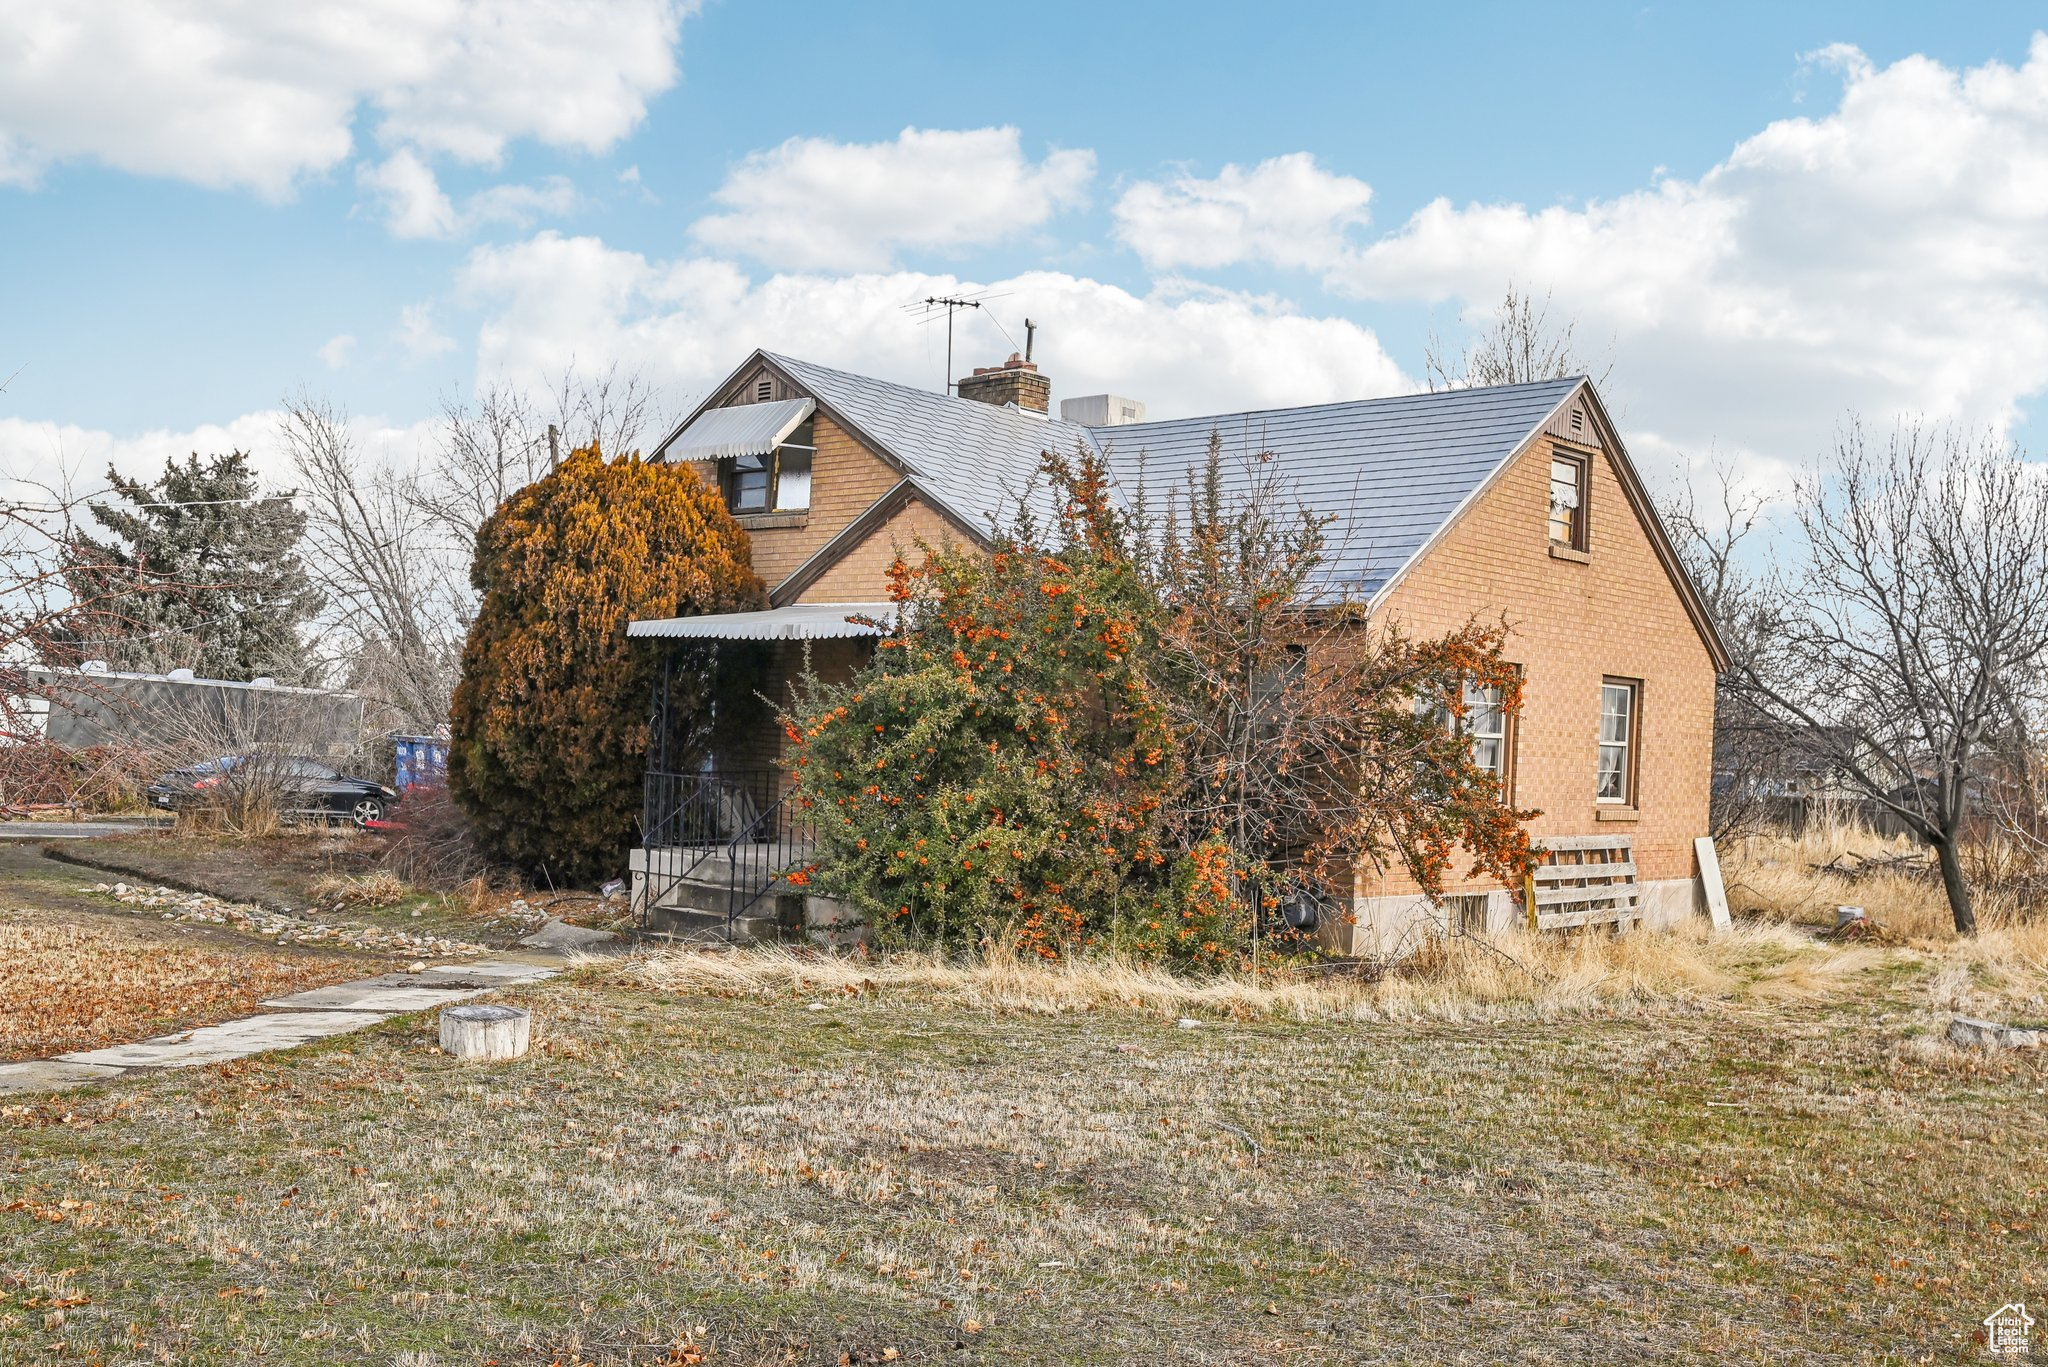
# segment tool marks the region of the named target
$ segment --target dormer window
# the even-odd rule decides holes
[[[664,443],[657,454],[667,461],[692,463],[707,474],[715,471],[716,483],[730,512],[743,517],[805,513],[810,505],[815,439],[815,401],[807,397],[745,403],[748,391],[742,390],[739,402],[702,410]]]
[[[1549,494],[1549,539],[1554,546],[1581,552],[1586,550],[1588,462],[1585,457],[1559,450],[1553,453],[1551,460]]]
[[[721,484],[730,511],[739,515],[808,510],[814,449],[812,421],[806,420],[796,427],[774,450],[761,454],[740,454],[721,461]]]

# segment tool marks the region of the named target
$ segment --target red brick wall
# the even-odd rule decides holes
[[[1603,451],[1593,447],[1567,447],[1592,456],[1585,564],[1551,555],[1547,529],[1549,461],[1554,439],[1543,435],[1522,452],[1387,598],[1382,617],[1416,633],[1443,633],[1474,619],[1508,618],[1512,629],[1505,653],[1524,671],[1524,705],[1514,733],[1513,799],[1519,806],[1542,809],[1529,826],[1533,835],[1626,834],[1633,836],[1642,880],[1686,878],[1696,873],[1691,840],[1708,830],[1715,672],[1710,655]],[[1641,680],[1636,820],[1604,821],[1594,799],[1602,676]],[[1412,891],[1403,878],[1368,880],[1361,896]]]

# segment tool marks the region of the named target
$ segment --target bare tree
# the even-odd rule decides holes
[[[431,731],[445,724],[461,650],[476,604],[467,576],[478,529],[510,496],[549,473],[553,447],[564,452],[596,442],[607,452],[628,452],[659,420],[656,391],[639,374],[614,366],[588,377],[567,370],[539,400],[501,381],[483,385],[469,398],[444,398],[438,440],[417,467],[402,470],[367,461],[342,409],[306,393],[287,401],[280,434],[304,486],[311,541],[333,599],[328,622],[347,657],[346,678],[392,725]]]
[[[1553,327],[1549,318],[1550,295],[1538,303],[1532,294],[1521,292],[1511,283],[1490,328],[1472,345],[1456,355],[1447,355],[1441,340],[1433,333],[1425,347],[1425,370],[1430,391],[1534,382],[1591,373],[1573,345],[1577,322],[1568,319]],[[1604,385],[1612,366],[1603,369],[1596,381]]]
[[[106,556],[79,534],[90,496],[75,493],[68,475],[59,483],[0,477],[0,742],[31,739],[40,734],[39,718],[46,710],[51,690],[40,666],[75,666],[97,632],[137,626],[144,601],[184,592],[196,583],[187,573],[147,564],[120,563]]]
[[[553,403],[564,452],[594,443],[605,453],[616,456],[636,452],[643,434],[657,434],[662,418],[658,393],[638,370],[622,371],[615,360],[602,372],[578,374],[573,362],[550,384],[549,397]]]
[[[1758,658],[1781,627],[1780,611],[1755,541],[1772,501],[1760,491],[1743,487],[1731,465],[1717,461],[1710,465],[1710,496],[1704,501],[1690,478],[1660,501],[1659,513],[1682,563],[1735,663]],[[1752,696],[1732,670],[1717,679],[1714,739],[1715,783],[1709,833],[1719,837],[1756,827],[1769,813],[1771,797],[1785,775],[1799,767],[1799,756],[1787,754],[1787,731],[1755,707]]]
[[[302,483],[309,538],[330,593],[330,621],[347,645],[350,684],[394,715],[388,719],[410,730],[432,730],[444,724],[469,613],[468,544],[450,533],[417,479],[366,462],[344,413],[325,401],[304,394],[286,402],[279,433]]]
[[[2048,484],[2009,445],[1953,427],[1898,426],[1878,448],[1853,420],[1837,437],[1837,472],[1801,482],[1796,501],[1805,563],[1770,590],[1782,607],[1781,629],[1737,667],[1737,683],[1758,713],[1791,731],[1873,806],[1889,813],[1936,854],[1956,930],[1974,935],[1976,922],[1961,849],[1993,755],[2023,733],[2048,639]]]
[[[498,381],[482,385],[468,402],[452,396],[443,399],[440,437],[430,465],[410,482],[411,497],[453,540],[472,544],[478,527],[512,494],[548,473],[550,455],[545,424],[531,400],[520,391]]]
[[[413,498],[454,537],[465,542],[473,541],[476,529],[513,493],[549,473],[552,456],[549,429],[555,430],[554,448],[562,454],[593,443],[610,455],[634,451],[643,436],[656,432],[662,424],[658,393],[637,371],[622,372],[616,362],[599,374],[582,376],[568,369],[551,382],[542,404],[503,381],[483,384],[471,399],[445,398],[442,407],[442,432],[432,464],[413,482]]]

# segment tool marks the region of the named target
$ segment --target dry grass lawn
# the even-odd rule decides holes
[[[782,953],[675,955],[599,966],[506,996],[537,1011],[535,1053],[511,1065],[460,1065],[437,1053],[426,1016],[289,1054],[0,1106],[0,1363],[552,1364],[764,1363],[1977,1362],[1978,1320],[2008,1299],[2041,1299],[2048,1057],[1957,1053],[1938,1039],[1958,991],[2017,1010],[2048,988],[2039,960],[1984,946],[1832,947],[1779,920],[1735,934],[1502,943],[1515,959],[1459,948],[1377,984],[1305,975],[1192,983],[1130,966],[844,960]]]
[[[132,925],[110,916],[88,924],[15,908],[0,911],[0,1061],[38,1057],[120,1043],[249,1014],[266,998],[371,975],[381,969],[378,961],[359,956],[269,953],[260,944],[185,936],[181,941],[138,917]]]

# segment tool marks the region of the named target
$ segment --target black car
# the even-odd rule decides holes
[[[222,756],[163,774],[146,790],[148,801],[156,807],[177,812],[205,806],[225,795],[220,790],[236,784],[275,786],[280,815],[325,820],[346,819],[361,827],[383,820],[400,801],[397,791],[374,781],[344,775],[319,760],[303,756],[236,756]]]

